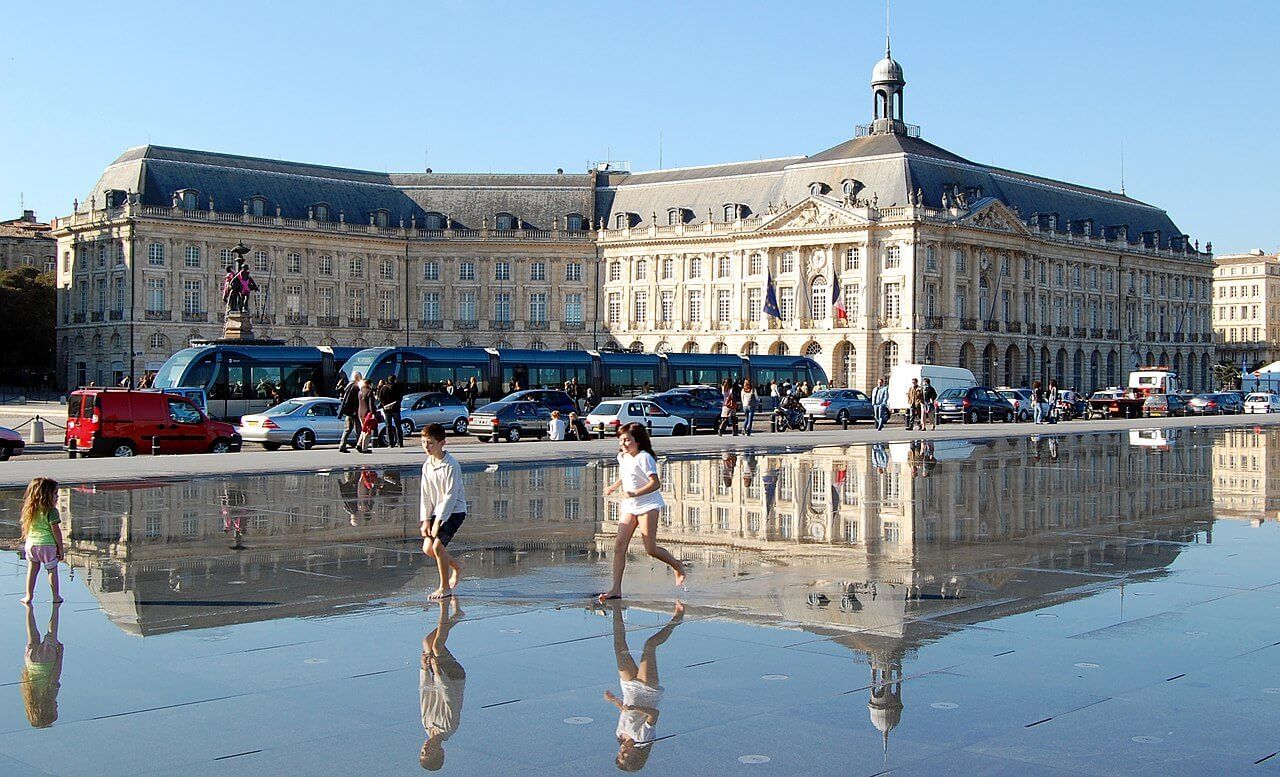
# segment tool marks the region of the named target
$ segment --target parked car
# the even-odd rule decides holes
[[[401,402],[402,428],[407,436],[433,423],[437,423],[459,435],[467,434],[469,423],[469,412],[465,403],[454,395],[443,392],[416,392],[406,395]]]
[[[0,427],[0,461],[7,460],[13,456],[20,455],[24,450],[25,446],[25,442],[21,435],[15,430],[5,427]]]
[[[614,435],[619,427],[634,422],[644,424],[654,436],[673,435],[677,436],[689,434],[691,429],[690,421],[684,417],[673,415],[664,409],[656,401],[635,399],[605,401],[596,406],[587,417],[586,421],[589,429],[603,435]]]
[[[153,452],[166,454],[239,451],[242,441],[234,426],[228,423],[212,420],[186,398],[150,390],[92,388],[73,391],[68,398],[68,418],[63,443],[70,457],[80,454],[124,457]]]
[[[1034,415],[1034,395],[1031,389],[1021,388],[1000,387],[996,389],[999,394],[1005,398],[1014,409],[1017,421],[1024,422],[1032,419]]]
[[[719,410],[723,403],[723,393],[720,387],[708,385],[682,385],[669,390],[666,394],[674,392],[690,394],[705,402]]]
[[[692,431],[703,429],[715,430],[719,426],[721,409],[719,404],[713,405],[689,393],[678,391],[670,391],[662,393],[642,395],[636,398],[653,401],[673,416],[685,418],[690,422]]]
[[[530,401],[537,402],[545,406],[550,410],[558,410],[566,417],[571,412],[576,412],[576,404],[572,397],[566,392],[561,390],[541,389],[529,389],[510,393],[501,400],[504,401]]]
[[[948,388],[939,395],[938,418],[939,422],[961,421],[965,423],[977,423],[981,421],[998,421],[1010,422],[1014,420],[1016,414],[1007,399],[989,387],[977,386],[966,388]]]
[[[1211,415],[1239,414],[1243,412],[1243,403],[1234,393],[1214,393],[1212,394],[1201,394],[1193,397],[1187,403],[1187,410],[1190,414]]]
[[[907,408],[907,393],[914,378],[921,387],[927,377],[930,381],[930,385],[938,392],[939,400],[948,389],[967,389],[977,385],[976,379],[969,369],[928,364],[897,364],[891,371],[888,380],[889,397],[888,401],[890,412],[904,412]]]
[[[1271,413],[1280,412],[1280,395],[1263,392],[1256,392],[1248,395],[1245,400],[1244,405],[1244,413],[1252,414],[1263,413]]]
[[[280,403],[258,414],[244,415],[237,430],[243,441],[259,443],[266,450],[275,451],[287,443],[297,450],[308,450],[319,444],[330,444],[339,442],[344,428],[344,419],[339,415],[340,401],[325,397],[300,397]]]
[[[1125,390],[1118,388],[1109,388],[1094,392],[1087,401],[1088,406],[1086,418],[1091,419],[1101,419],[1120,414],[1119,406],[1113,407],[1113,401],[1125,396]]]
[[[829,389],[815,392],[811,396],[802,398],[800,402],[806,416],[816,419],[829,420],[839,424],[852,423],[861,420],[871,420],[874,416],[870,398],[861,391],[853,389]]]
[[[1168,417],[1185,416],[1187,412],[1187,401],[1180,394],[1151,394],[1146,397],[1143,406],[1143,417]]]
[[[482,441],[496,442],[501,439],[510,442],[516,442],[525,437],[540,439],[548,435],[551,418],[551,410],[541,403],[524,400],[509,401],[505,399],[482,406],[472,413],[468,422],[468,432]]]

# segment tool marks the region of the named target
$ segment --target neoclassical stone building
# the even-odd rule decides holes
[[[43,272],[50,272],[54,269],[56,253],[56,241],[50,237],[50,224],[38,221],[33,210],[24,210],[20,218],[0,221],[0,270],[14,269],[26,266],[34,267]]]
[[[1217,257],[1215,261],[1213,288],[1213,327],[1217,340],[1217,360],[1237,367],[1243,365],[1250,370],[1270,364],[1280,358],[1280,267],[1280,256],[1255,249],[1252,253]]]
[[[664,350],[810,354],[825,365],[835,385],[866,387],[901,362],[926,362],[969,367],[986,384],[1019,385],[1050,377],[1083,389],[1117,384],[1138,363],[1161,362],[1180,370],[1191,386],[1207,386],[1213,349],[1210,309],[1211,255],[1199,251],[1163,210],[1118,194],[975,163],[919,138],[919,128],[903,122],[903,68],[886,53],[872,74],[873,122],[857,128],[853,139],[811,156],[612,176],[604,200],[607,219],[598,239],[606,269],[601,299],[605,326],[623,347]],[[763,315],[769,277],[775,285],[781,320]],[[834,316],[832,288],[839,282],[848,319]]]
[[[261,287],[254,312],[259,333],[309,345],[425,344],[809,354],[824,366],[835,385],[866,387],[901,362],[928,362],[969,367],[983,383],[1019,385],[1050,377],[1083,389],[1116,384],[1137,364],[1168,363],[1193,387],[1208,386],[1213,350],[1210,291],[1212,260],[1161,209],[1118,194],[971,162],[920,138],[919,127],[905,123],[903,68],[886,53],[872,75],[873,120],[848,141],[810,156],[631,174],[602,166],[585,174],[522,175],[388,174],[151,146],[130,150],[109,167],[73,215],[59,220],[60,356],[68,383],[105,382],[153,368],[190,339],[219,333],[221,271],[237,241],[246,242]],[[776,290],[780,319],[763,314],[770,278]],[[846,316],[836,316],[833,291],[838,284]]]

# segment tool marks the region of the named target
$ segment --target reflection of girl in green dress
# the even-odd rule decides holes
[[[27,643],[21,680],[22,694],[29,722],[34,728],[50,727],[57,720],[57,695],[59,690],[63,659],[63,646],[58,640],[57,634],[59,613],[59,605],[54,603],[46,633],[42,639],[39,633],[33,608],[27,604]]]

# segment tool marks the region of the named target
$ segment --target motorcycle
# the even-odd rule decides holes
[[[780,403],[773,413],[773,427],[778,432],[792,430],[802,431],[807,429],[807,421],[803,407],[795,397],[788,397]]]

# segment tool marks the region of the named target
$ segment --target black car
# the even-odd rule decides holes
[[[637,398],[653,401],[669,414],[687,419],[695,431],[699,429],[716,429],[720,421],[720,406],[711,404],[688,392],[673,390],[667,392],[643,395]]]
[[[551,410],[538,402],[528,401],[512,401],[504,400],[487,404],[474,411],[469,419],[468,433],[483,441],[496,442],[501,439],[511,442],[516,442],[525,437],[542,438],[548,435],[551,418]]]
[[[551,410],[559,410],[567,421],[568,414],[577,410],[576,404],[571,396],[563,390],[541,389],[529,389],[511,393],[502,399],[503,402],[522,401],[530,401],[539,403]]]
[[[1197,395],[1188,401],[1186,410],[1190,414],[1210,415],[1237,414],[1243,413],[1243,402],[1236,393],[1223,392]]]
[[[961,421],[965,423],[991,422],[996,421],[1010,422],[1014,420],[1015,412],[1009,401],[992,388],[979,386],[968,388],[953,388],[943,391],[939,397],[937,414],[939,422]]]

